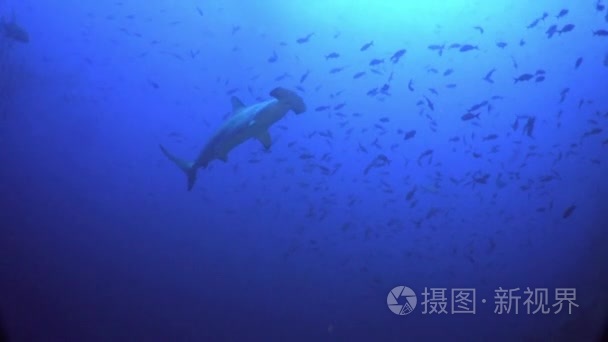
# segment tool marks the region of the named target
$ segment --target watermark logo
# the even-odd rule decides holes
[[[523,291],[519,287],[505,289],[501,287],[494,290],[494,314],[500,315],[511,314],[519,315],[521,311],[527,315],[548,314],[558,314],[565,312],[569,315],[580,306],[576,301],[576,288],[555,288],[553,292],[546,288],[534,288],[526,287]],[[421,293],[421,315],[458,314],[476,314],[478,302],[476,288],[425,288]],[[414,311],[418,301],[417,297],[413,290],[405,286],[397,286],[390,291],[387,297],[388,308],[397,315],[406,315]],[[482,307],[492,305],[482,296],[480,302]]]
[[[401,315],[406,315],[412,312],[415,308],[417,304],[417,299],[416,295],[413,290],[408,287],[404,286],[397,286],[391,290],[388,294],[387,299],[387,303],[388,307],[394,314]]]

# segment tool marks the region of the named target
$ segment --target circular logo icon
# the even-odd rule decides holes
[[[417,303],[417,299],[416,295],[413,290],[408,287],[404,286],[397,286],[391,290],[388,294],[387,299],[387,303],[388,307],[394,314],[401,315],[406,315],[412,312],[415,308]]]

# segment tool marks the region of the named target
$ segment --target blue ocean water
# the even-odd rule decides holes
[[[600,341],[608,316],[607,194],[608,148],[608,3],[603,0],[567,1],[352,1],[337,0],[181,1],[0,0],[0,268],[0,318],[7,341]],[[158,149],[161,144],[198,176],[190,192],[186,175]],[[293,100],[299,96],[306,105],[305,113],[295,114]],[[277,114],[280,120],[266,130],[262,117]],[[267,149],[259,141],[267,130],[272,143]],[[290,96],[275,96],[277,87]],[[207,145],[207,156],[197,158]]]

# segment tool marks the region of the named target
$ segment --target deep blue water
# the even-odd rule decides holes
[[[608,316],[608,195],[608,3],[604,0],[564,1],[356,1],[336,0],[182,1],[0,0],[0,194],[0,317],[9,341],[599,341]],[[308,110],[299,116],[291,112],[268,130],[273,141],[268,151],[254,138],[231,150],[226,162],[216,159],[200,170],[192,192],[186,189],[186,176],[158,150],[159,143],[184,160],[194,161],[205,144],[232,118],[231,99],[234,95],[247,106],[268,100],[276,86],[292,90],[304,100]],[[401,285],[410,288],[418,299],[410,314],[398,315],[414,297],[403,297]],[[558,313],[560,298],[573,299],[570,313],[566,300]],[[245,131],[257,123],[251,120],[238,127]]]

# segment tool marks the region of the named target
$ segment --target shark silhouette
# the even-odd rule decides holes
[[[259,140],[267,150],[272,143],[268,128],[283,118],[290,110],[298,114],[305,112],[306,106],[301,97],[294,92],[285,88],[277,87],[269,93],[273,99],[247,106],[236,97],[231,97],[232,107],[232,114],[212,136],[194,161],[190,162],[176,157],[160,144],[160,149],[166,157],[177,165],[187,176],[187,188],[190,192],[196,181],[197,172],[199,168],[206,168],[209,163],[216,159],[226,162],[230,151],[244,142],[252,138]]]

